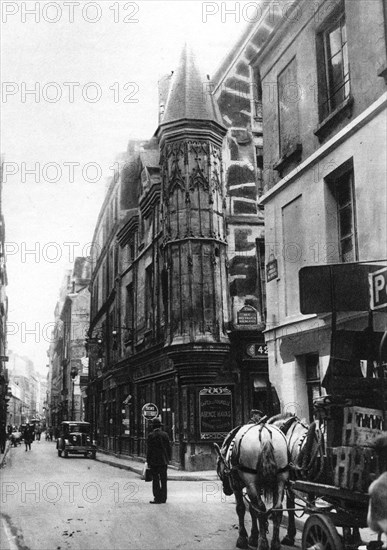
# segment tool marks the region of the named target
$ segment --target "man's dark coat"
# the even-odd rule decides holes
[[[155,428],[148,436],[147,445],[147,462],[149,467],[160,466],[167,466],[171,458],[171,447],[169,439],[168,434],[159,428]]]

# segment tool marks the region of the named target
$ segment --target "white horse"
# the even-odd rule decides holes
[[[287,413],[277,415],[271,418],[266,422],[270,425],[274,425],[281,429],[285,436],[287,441],[289,452],[291,465],[290,474],[291,479],[307,479],[317,481],[322,472],[323,464],[323,440],[321,435],[314,422],[309,426],[304,419],[300,420],[297,416]],[[281,543],[285,545],[293,546],[295,541],[296,532],[294,508],[295,504],[293,492],[287,491],[288,525],[287,533]]]
[[[232,431],[225,439],[221,448],[215,444],[215,448],[218,454],[217,465],[217,473],[223,484],[224,493],[229,495],[234,493],[236,500],[236,509],[239,521],[239,535],[236,547],[244,549],[250,546],[258,546],[258,550],[268,550],[268,543],[266,535],[269,514],[262,497],[272,498],[274,511],[271,515],[273,523],[273,535],[271,545],[271,550],[279,550],[281,547],[279,539],[279,530],[282,514],[282,504],[285,487],[289,473],[289,465],[287,444],[285,436],[276,426],[261,424],[248,424]],[[249,500],[249,507],[252,520],[252,529],[249,539],[244,525],[245,505],[242,492],[245,487]],[[257,520],[259,524],[258,532]]]

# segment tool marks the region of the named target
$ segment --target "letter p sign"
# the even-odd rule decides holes
[[[387,306],[387,267],[386,267],[373,273],[369,274],[370,290],[371,299],[370,308],[373,310],[381,309]]]

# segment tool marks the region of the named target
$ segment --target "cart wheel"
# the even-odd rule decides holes
[[[302,541],[302,550],[343,550],[343,545],[340,537],[332,521],[329,517],[318,514],[312,514],[307,520],[303,528]]]

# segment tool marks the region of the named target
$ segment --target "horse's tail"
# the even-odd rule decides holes
[[[270,440],[265,442],[262,446],[261,452],[258,458],[257,465],[257,474],[259,481],[259,486],[263,489],[265,497],[268,498],[272,497],[276,487],[277,479],[277,466],[274,453],[274,448],[272,443]]]

